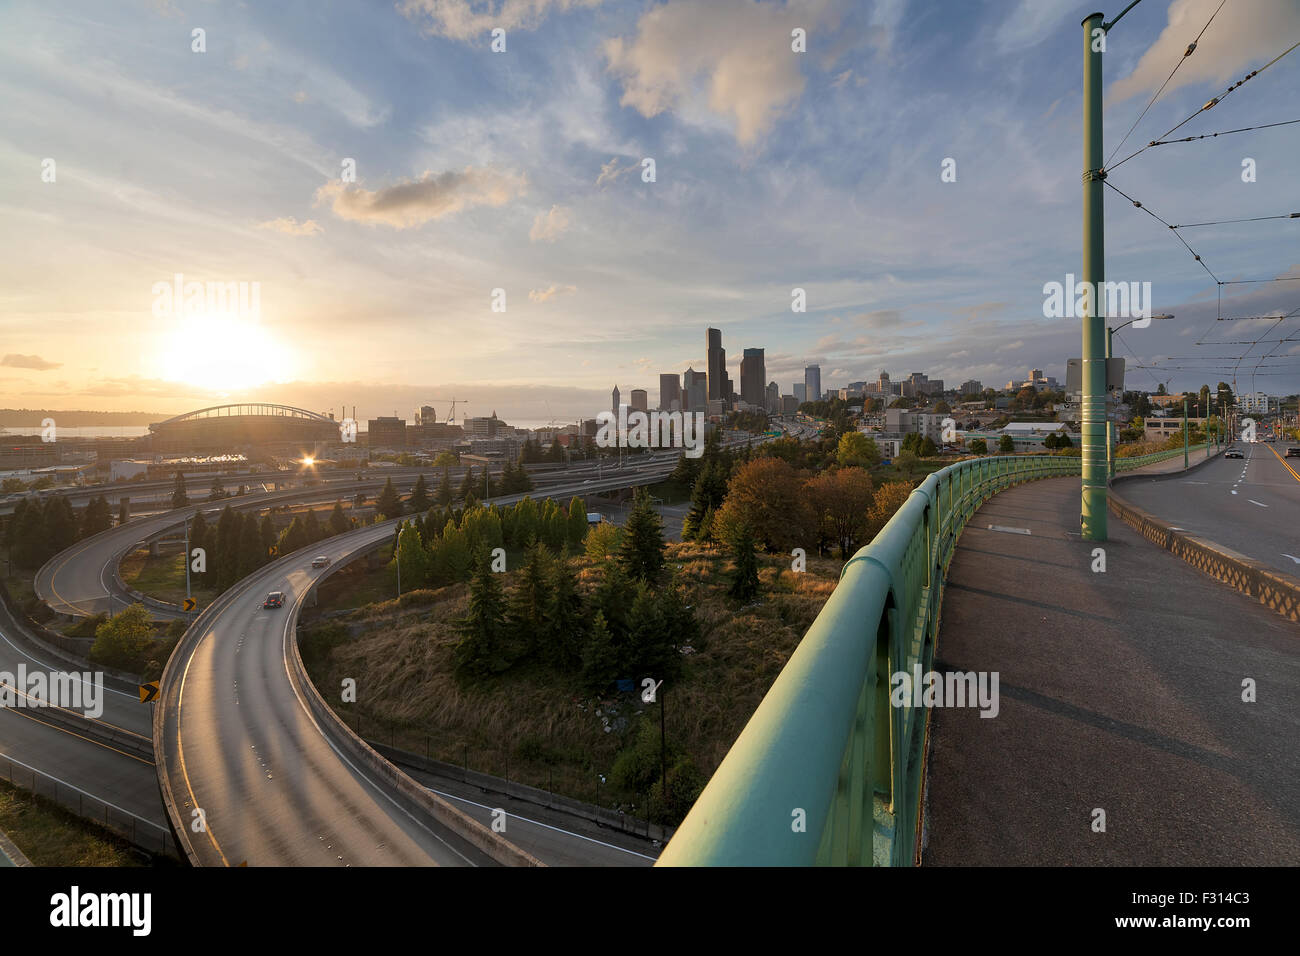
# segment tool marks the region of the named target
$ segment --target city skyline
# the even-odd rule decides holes
[[[965,5],[936,40],[935,13],[901,2],[760,4],[671,0],[653,15],[630,3],[539,4],[535,16],[508,21],[509,50],[493,55],[480,35],[424,5],[325,11],[311,28],[277,9],[211,9],[141,2],[113,12],[76,2],[58,19],[25,1],[4,12],[0,161],[7,186],[0,270],[6,290],[0,405],[179,410],[254,398],[325,410],[345,400],[379,413],[470,390],[487,406],[517,391],[540,416],[578,414],[613,378],[651,389],[658,373],[707,368],[707,356],[680,347],[702,324],[725,328],[733,347],[764,347],[767,378],[793,383],[805,365],[820,364],[826,384],[870,378],[881,366],[923,368],[946,381],[1001,381],[1021,367],[1058,368],[1079,351],[1077,322],[1042,318],[1043,285],[1078,269],[1078,76],[1055,66],[1075,55],[1078,3],[1022,4],[1011,18],[994,2]],[[1216,287],[1166,229],[1107,193],[1108,278],[1153,281],[1155,307],[1178,317],[1116,338],[1134,387],[1190,388],[1232,376],[1186,357],[1234,355],[1230,323],[1217,323]],[[1298,136],[1290,127],[1150,151],[1116,173],[1113,182],[1174,223],[1289,212],[1286,175]],[[1149,114],[1152,127],[1171,125],[1248,70],[1300,23],[1300,10],[1254,0],[1217,25]],[[1164,77],[1184,24],[1214,4],[1182,0],[1137,8],[1106,56],[1107,153]],[[1252,223],[1187,234],[1205,262],[1224,280],[1300,276],[1284,223]],[[1298,67],[1287,57],[1226,104],[1183,129],[1196,134],[1281,119]],[[156,289],[180,275],[191,281],[258,284],[258,318],[159,314]],[[1263,346],[1238,363],[1238,391],[1294,392],[1297,345],[1282,344],[1252,379]],[[1290,310],[1286,282],[1224,288],[1224,306],[1236,315]],[[979,124],[952,88],[994,83],[999,97],[979,101]],[[722,66],[676,40],[689,35],[722,48],[746,40]],[[789,17],[808,24],[810,53],[786,57]],[[899,111],[903,93],[934,105],[921,122]],[[732,88],[726,78],[753,69],[754,82]],[[956,159],[956,181],[941,181],[944,159]],[[192,51],[191,31],[205,29],[206,51]],[[492,312],[494,289],[506,290],[506,312]],[[1257,180],[1242,181],[1242,157],[1256,164]],[[655,182],[642,181],[644,158],[655,159]],[[795,289],[806,294],[806,313],[790,309]]]

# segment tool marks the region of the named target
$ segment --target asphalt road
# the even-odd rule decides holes
[[[1300,458],[1285,458],[1286,450],[1292,443],[1235,443],[1245,455],[1244,459],[1217,458],[1182,478],[1124,481],[1116,486],[1117,493],[1139,507],[1190,534],[1213,542],[1293,576],[1300,576],[1300,476]]]

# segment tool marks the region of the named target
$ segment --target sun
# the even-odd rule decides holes
[[[229,313],[213,313],[168,319],[169,331],[165,332],[155,355],[157,377],[203,389],[226,392],[240,390],[267,383],[289,380],[294,362],[291,353],[259,322]]]

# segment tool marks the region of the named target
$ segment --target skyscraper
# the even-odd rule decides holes
[[[744,349],[741,364],[741,399],[748,404],[760,408],[766,408],[766,382],[764,349],[752,349]]]
[[[822,392],[820,376],[820,369],[819,365],[810,365],[805,368],[805,392],[807,401],[820,401],[822,397]]]
[[[793,395],[800,404],[806,401],[806,386],[804,382],[793,383]]]
[[[726,388],[726,372],[725,351],[722,346],[721,333],[719,329],[708,328],[706,332],[707,374],[708,400],[723,400],[727,399]]]
[[[691,367],[684,374],[684,381],[683,410],[689,410],[693,412],[707,412],[708,393],[707,374],[703,372],[697,372]]]
[[[617,416],[620,404],[620,393],[618,388],[615,385],[612,392],[612,410],[616,417]]]
[[[648,394],[646,390],[642,389],[633,389],[630,393],[630,409],[639,410],[644,412],[648,411]]]
[[[767,385],[765,397],[765,403],[766,411],[777,414],[781,414],[781,398],[779,386],[774,380]]]
[[[674,374],[660,374],[660,396],[659,409],[665,411],[680,410],[684,407],[681,383],[679,376]]]

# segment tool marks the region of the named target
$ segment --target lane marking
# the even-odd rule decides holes
[[[657,858],[598,840],[516,814],[506,812],[505,817],[515,819],[612,849],[653,861]],[[459,801],[469,805],[490,811],[503,808],[493,807],[475,802],[463,797],[437,790],[431,787],[425,786],[426,790],[445,798]]]
[[[20,654],[48,669],[53,673],[64,673],[76,676],[77,672],[60,669],[36,658],[12,642],[7,636],[0,632],[0,639],[9,645]],[[106,685],[102,689],[135,700],[135,695],[119,691]],[[83,678],[77,677],[84,683],[90,683]]]
[[[1268,450],[1272,452],[1278,460],[1297,481],[1300,481],[1300,474],[1287,463],[1282,455],[1278,454],[1276,450],[1270,446],[1268,446]]]
[[[50,728],[91,743],[111,751],[138,761],[149,766],[156,766],[153,762],[110,746],[101,742],[39,719],[23,710],[11,708],[0,708],[5,711],[34,721]]]
[[[1269,506],[1253,499],[1248,499],[1249,502],[1253,504],[1258,506],[1267,508]]]
[[[1289,554],[1283,553],[1283,556],[1291,559],[1294,563],[1300,564],[1300,558]]]
[[[8,761],[40,774],[83,795],[88,796],[117,811],[156,828],[161,831],[167,832],[167,828],[116,805],[76,786],[13,757],[7,753],[1,754]]]

